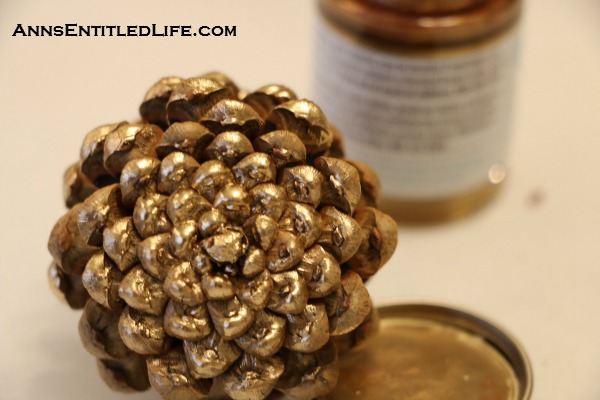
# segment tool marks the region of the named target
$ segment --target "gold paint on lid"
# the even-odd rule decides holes
[[[383,42],[406,46],[450,46],[474,42],[492,37],[514,24],[520,15],[522,0],[489,0],[483,1],[435,0],[432,4],[436,12],[427,11],[426,3],[419,5],[414,10],[406,9],[410,4],[420,4],[416,1],[398,0],[318,0],[321,13],[331,22],[361,38],[370,39],[375,43]],[[461,8],[461,3],[474,3],[465,8]]]
[[[341,373],[338,385],[328,400],[374,399],[431,400],[448,399],[475,400],[529,400],[533,383],[531,369],[526,355],[514,339],[494,325],[466,312],[442,306],[421,304],[406,304],[379,308],[380,318],[380,329],[375,340],[370,341],[368,347],[363,351],[349,354],[341,358]]]
[[[487,0],[366,0],[369,2],[383,6],[396,10],[407,12],[423,14],[434,14],[454,12],[478,5],[478,4]]]

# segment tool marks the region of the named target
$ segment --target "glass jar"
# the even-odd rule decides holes
[[[403,222],[429,222],[455,218],[476,210],[493,198],[506,174],[506,153],[509,136],[517,55],[517,28],[521,7],[521,0],[319,0],[320,17],[318,24],[316,66],[316,100],[328,116],[331,123],[341,130],[346,140],[347,157],[367,161],[377,170],[382,181],[384,210]]]

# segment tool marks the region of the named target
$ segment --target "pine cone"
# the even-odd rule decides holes
[[[235,399],[257,400],[267,397],[274,389],[304,400],[325,395],[337,384],[339,351],[353,343],[352,335],[371,313],[371,302],[363,281],[373,275],[390,257],[396,245],[396,222],[375,208],[379,188],[377,178],[367,166],[343,161],[340,135],[333,132],[321,110],[309,100],[298,100],[290,89],[273,84],[242,97],[232,81],[217,72],[191,79],[163,78],[149,90],[139,110],[144,122],[104,125],[93,130],[85,137],[79,161],[65,173],[65,201],[70,210],[55,224],[48,246],[54,259],[49,272],[51,285],[74,309],[85,306],[79,328],[84,347],[97,358],[101,376],[116,390],[145,390],[151,385],[166,399],[200,399],[218,390]],[[345,345],[336,347],[334,338]]]

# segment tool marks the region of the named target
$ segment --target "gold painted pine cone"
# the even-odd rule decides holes
[[[190,79],[163,78],[149,90],[140,108],[143,122],[104,125],[93,130],[84,138],[79,161],[68,169],[64,177],[65,201],[70,210],[54,225],[48,246],[54,260],[49,269],[50,286],[73,308],[84,308],[79,328],[84,347],[97,358],[101,376],[115,390],[145,390],[151,385],[167,400],[201,399],[212,393],[224,392],[233,399],[259,400],[276,390],[303,400],[326,395],[336,385],[338,374],[338,352],[349,347],[370,328],[359,328],[372,321],[371,302],[363,282],[383,266],[396,248],[396,222],[375,208],[380,187],[376,175],[364,163],[344,161],[340,134],[331,128],[321,110],[309,100],[298,100],[289,88],[273,84],[242,97],[235,83],[217,72]]]

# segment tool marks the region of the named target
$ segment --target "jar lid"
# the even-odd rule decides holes
[[[482,399],[529,400],[532,392],[532,372],[528,358],[523,349],[513,337],[498,326],[471,313],[458,309],[440,305],[426,304],[398,304],[379,308],[379,331],[362,350],[341,356],[341,371],[338,384],[328,399],[332,400],[373,399],[430,400],[449,399]]]
[[[333,23],[356,35],[382,43],[395,43],[407,46],[444,46],[476,41],[503,31],[517,21],[521,8],[521,0],[489,0],[483,1],[461,0],[434,0],[432,4],[440,9],[454,7],[454,12],[438,12],[429,14],[410,11],[409,6],[414,10],[425,9],[432,6],[416,5],[417,1],[402,0],[319,0],[319,6],[324,16]],[[457,9],[466,2],[470,3],[469,7]]]
[[[423,14],[435,14],[456,12],[489,0],[366,0],[366,1],[400,11],[405,12]]]

